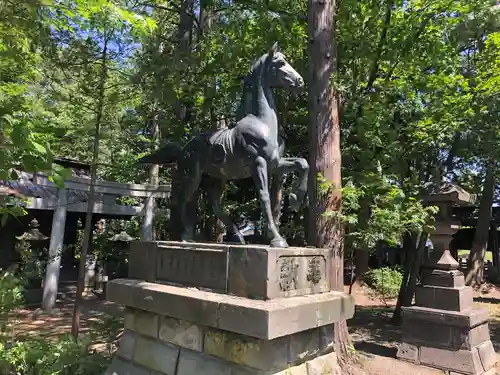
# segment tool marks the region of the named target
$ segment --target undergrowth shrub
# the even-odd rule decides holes
[[[15,326],[15,321],[9,320],[9,314],[13,312],[23,304],[22,292],[24,285],[24,280],[22,276],[17,276],[11,271],[0,271],[0,322],[1,326],[0,335],[0,375],[102,375],[109,362],[113,349],[113,345],[121,325],[118,318],[101,319],[91,330],[91,334],[81,335],[77,341],[70,335],[51,337],[34,336],[19,338],[9,333],[9,325]],[[99,343],[104,350],[96,351],[94,346]]]
[[[368,286],[372,289],[373,293],[385,299],[397,298],[402,282],[403,274],[399,268],[382,267],[384,268],[374,269],[369,271],[366,275],[365,279]]]
[[[14,274],[13,270],[0,270],[0,325],[1,331],[4,331],[8,318],[9,313],[22,305],[24,301],[22,295],[23,285],[23,280]]]
[[[93,352],[90,348],[92,341],[91,337],[80,338],[77,342],[72,336],[65,336],[56,339],[53,342],[41,337],[32,337],[12,343],[4,342],[0,342],[0,373],[4,375],[101,375],[104,371],[108,363],[108,358],[101,353]]]

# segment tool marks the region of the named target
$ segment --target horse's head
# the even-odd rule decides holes
[[[264,74],[266,82],[272,87],[290,89],[296,89],[304,87],[304,81],[302,77],[287,61],[283,53],[280,52],[277,43],[275,43],[265,57],[265,63]]]

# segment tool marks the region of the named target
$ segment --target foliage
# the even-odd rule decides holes
[[[437,208],[433,206],[424,207],[420,201],[413,197],[407,197],[402,189],[396,185],[390,183],[389,179],[383,176],[371,175],[372,186],[362,185],[357,187],[350,178],[345,178],[342,190],[343,204],[341,213],[328,211],[324,215],[329,218],[340,218],[345,225],[346,247],[366,249],[374,248],[379,241],[383,241],[393,246],[402,242],[402,236],[407,233],[424,230],[434,220],[434,216],[437,212]],[[367,198],[369,199],[369,210],[364,225],[360,225],[359,217],[364,215],[361,202]],[[329,182],[318,176],[321,194],[325,194],[333,188]]]
[[[109,363],[109,359],[99,353],[91,353],[90,347],[92,343],[90,336],[75,342],[74,337],[66,336],[58,339],[55,343],[42,337],[35,337],[20,341],[10,344],[6,342],[0,342],[0,371],[5,375],[26,374],[49,375],[97,375],[102,374]]]
[[[371,287],[375,294],[379,295],[383,298],[389,298],[389,299],[397,297],[403,280],[403,274],[401,270],[397,268],[384,267],[384,268],[370,270],[366,276],[366,280],[367,284]]]
[[[10,270],[0,270],[0,327],[2,332],[5,328],[5,324],[8,320],[8,314],[16,308],[20,307],[23,302],[22,290],[23,286],[23,282],[21,278],[15,275],[12,269]]]

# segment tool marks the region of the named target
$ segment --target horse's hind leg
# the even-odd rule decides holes
[[[224,188],[225,184],[225,181],[213,178],[209,178],[207,181],[207,187],[206,189],[214,212],[217,217],[223,222],[227,229],[231,229],[233,233],[237,236],[241,244],[246,244],[243,236],[228,214],[221,208],[220,203]]]
[[[182,174],[182,186],[184,194],[180,202],[180,211],[183,230],[181,238],[182,241],[194,241],[196,218],[195,208],[193,208],[193,199],[197,197],[196,193],[199,187],[202,176],[202,172],[198,160],[191,165],[184,167]]]

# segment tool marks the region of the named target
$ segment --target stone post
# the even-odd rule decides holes
[[[58,291],[59,277],[64,239],[65,228],[66,224],[67,204],[67,191],[64,187],[58,190],[58,204],[54,212],[53,217],[47,266],[43,292],[42,307],[44,310],[51,311],[55,305]]]
[[[145,198],[144,209],[144,214],[142,224],[141,239],[147,241],[153,241],[153,228],[155,201],[154,197],[150,196],[150,197]]]
[[[354,313],[354,299],[346,293],[330,291],[327,269],[329,249],[297,248],[282,249],[259,246],[170,242],[132,242],[129,261],[129,278],[108,281],[107,295],[110,300],[126,306],[124,334],[119,344],[119,350],[105,375],[288,375],[342,375],[334,349],[332,324],[352,317]]]
[[[426,202],[439,205],[440,213],[436,219],[436,231],[430,235],[435,248],[430,261],[425,267],[422,285],[417,286],[415,305],[402,308],[403,326],[403,342],[398,351],[398,358],[415,363],[438,368],[451,375],[476,375],[488,373],[497,361],[497,357],[490,340],[487,309],[473,308],[473,290],[465,285],[464,274],[458,270],[459,264],[452,256],[449,250],[449,244],[458,227],[451,219],[452,204],[463,204],[470,201],[470,196],[457,186],[444,185],[437,193],[432,195]]]

